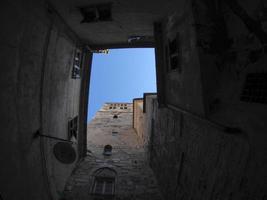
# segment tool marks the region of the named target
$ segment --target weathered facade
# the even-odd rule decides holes
[[[266,68],[266,43],[267,39],[266,24],[266,2],[260,1],[205,1],[199,0],[186,4],[183,10],[175,12],[160,23],[155,25],[155,34],[157,50],[158,86],[158,105],[155,99],[150,107],[148,122],[152,136],[151,151],[151,162],[165,195],[166,199],[265,199],[267,186],[266,179],[267,156],[266,145],[267,138],[264,134],[267,130],[265,124],[267,119],[266,110],[266,88],[267,83]],[[164,158],[168,162],[160,162]]]
[[[93,120],[89,123],[87,128],[88,134],[87,140],[88,142],[88,154],[83,162],[80,163],[68,182],[65,189],[65,198],[70,200],[79,199],[88,199],[86,200],[95,199],[140,200],[154,199],[155,200],[161,200],[161,196],[153,173],[148,164],[143,146],[141,141],[133,127],[133,105],[129,103],[106,103],[97,113]],[[104,183],[107,178],[110,180],[110,190],[108,191],[106,182]],[[105,152],[105,148],[109,145],[113,148],[111,151]],[[97,173],[100,171],[104,171],[104,175]],[[102,183],[98,183],[99,179],[101,179]]]
[[[86,117],[92,53],[105,48],[155,47],[156,60],[157,100],[146,97],[142,116],[141,102],[135,102],[137,109],[134,118],[138,124],[135,128],[155,173],[163,195],[168,199],[266,199],[267,183],[267,152],[266,148],[267,94],[266,90],[267,80],[266,70],[267,58],[266,50],[267,38],[267,3],[263,0],[124,0],[87,0],[33,0],[3,0],[0,9],[0,48],[1,64],[0,85],[1,93],[0,104],[1,116],[0,163],[0,197],[6,200],[55,200],[61,198],[66,181],[79,160],[90,159],[87,155]]]
[[[73,77],[74,59],[79,51],[79,67],[83,64],[82,60],[85,59],[80,39],[68,27],[52,8],[42,1],[20,1],[6,2],[1,5],[0,12],[2,25],[0,34],[2,69],[0,80],[1,88],[1,125],[3,125],[0,142],[0,161],[1,165],[0,176],[0,194],[3,199],[45,199],[58,198],[63,190],[67,179],[73,169],[78,158],[79,149],[84,147],[78,142],[78,136],[72,138],[74,142],[72,146],[77,153],[75,162],[67,165],[58,161],[53,154],[53,147],[59,140],[45,137],[40,135],[46,135],[68,140],[71,139],[68,134],[68,122],[79,115],[80,94],[82,96],[82,79]],[[83,77],[82,69],[79,76]],[[79,139],[83,139],[81,133]]]

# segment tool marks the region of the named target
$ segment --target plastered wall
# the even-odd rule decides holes
[[[73,60],[75,49],[79,46],[79,42],[75,35],[71,32],[51,8],[47,5],[45,1],[17,1],[7,1],[1,2],[0,14],[1,26],[0,40],[1,46],[1,67],[2,71],[0,75],[1,99],[1,124],[2,126],[0,144],[0,193],[3,199],[15,200],[20,199],[57,199],[63,189],[66,179],[69,175],[73,167],[74,163],[70,165],[65,165],[56,160],[53,154],[53,150],[54,140],[45,138],[35,137],[37,132],[48,135],[67,139],[67,121],[78,114],[78,109],[80,85],[81,79],[71,79]],[[72,145],[75,149],[76,144]]]

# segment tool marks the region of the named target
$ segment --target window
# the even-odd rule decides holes
[[[69,120],[68,125],[68,135],[69,141],[73,136],[76,140],[77,139],[78,127],[78,116],[74,117],[73,119]]]
[[[166,63],[169,69],[172,70],[178,70],[178,71],[180,74],[182,70],[181,65],[180,58],[181,60],[180,44],[180,40],[179,33],[177,33],[176,37],[173,39],[168,41],[168,48],[165,48],[166,59]]]
[[[119,117],[116,115],[114,115],[113,118],[116,119]]]
[[[97,195],[113,195],[114,193],[114,178],[108,178],[100,177],[96,177],[95,180],[94,186],[93,193]]]
[[[245,83],[240,99],[241,101],[250,102],[267,104],[267,73],[251,73],[247,75]]]
[[[73,64],[72,74],[72,78],[75,79],[76,79],[80,78],[80,74],[81,62],[81,52],[78,48],[75,53]]]
[[[88,23],[106,21],[110,21],[112,20],[111,11],[111,3],[104,3],[106,4],[101,4],[93,5],[85,7],[81,7],[80,10],[81,13],[83,17],[83,20],[80,22],[83,23]]]
[[[112,131],[112,135],[116,136],[118,133],[117,131]]]
[[[120,107],[120,109],[123,109],[123,107]]]
[[[112,107],[109,107],[109,109],[112,109]]]
[[[127,109],[127,107],[124,107],[124,109]]]
[[[112,146],[110,145],[105,145],[103,154],[107,156],[110,156],[112,153]]]
[[[113,109],[116,109],[116,107],[113,107]]]
[[[92,189],[92,194],[96,196],[95,197],[94,199],[112,199],[115,193],[115,184],[116,172],[113,170],[109,168],[99,168],[94,174],[95,177],[94,182]]]

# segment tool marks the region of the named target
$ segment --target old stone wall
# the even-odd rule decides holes
[[[241,110],[246,112],[248,107],[252,109],[257,109],[267,101],[257,99],[261,99],[261,92],[257,92],[253,94],[243,95],[248,75],[255,73],[255,81],[259,80],[261,75],[266,74],[266,65],[267,59],[266,52],[267,30],[266,25],[267,21],[266,14],[267,3],[259,0],[254,1],[250,0],[235,0],[233,1],[192,1],[192,7],[194,15],[194,19],[196,24],[196,36],[197,34],[196,44],[198,49],[201,68],[201,74],[203,86],[203,91],[205,98],[205,105],[207,114],[211,115],[217,112],[222,112],[227,107],[236,110]],[[258,88],[252,88],[261,91],[260,82]],[[247,98],[242,98],[242,96],[251,96]]]
[[[134,108],[133,113],[133,127],[135,130],[137,134],[141,144],[145,144],[146,142],[146,137],[144,135],[144,123],[143,106],[143,99],[135,99],[137,100],[133,100],[133,104]]]
[[[197,199],[265,199],[267,187],[266,179],[267,156],[266,143],[267,139],[266,134],[267,105],[266,86],[267,77],[266,66],[267,61],[266,50],[267,33],[266,24],[266,2],[258,0],[232,0],[221,1],[205,0],[201,1],[193,0],[185,4],[183,13],[178,11],[168,15],[162,22],[162,41],[157,47],[162,52],[163,64],[156,67],[163,68],[163,80],[157,85],[165,85],[165,91],[160,90],[160,99],[164,95],[165,105],[158,106],[154,101],[153,107],[146,117],[146,128],[150,131],[151,151],[150,157],[155,174],[159,174],[158,178],[166,197],[176,199],[188,198]],[[163,158],[167,162],[162,162]],[[165,173],[160,173],[165,169]]]
[[[149,155],[150,165],[154,172],[165,198],[169,200],[190,199],[266,199],[266,173],[264,170],[266,163],[262,154],[254,146],[254,139],[248,136],[244,133],[231,133],[221,130],[213,124],[182,112],[175,111],[167,108],[158,108],[157,98],[147,97],[146,102],[146,129],[150,134],[149,147],[150,153]]]
[[[205,109],[203,99],[203,95],[200,65],[198,55],[198,50],[196,44],[196,34],[194,24],[194,18],[192,10],[191,1],[185,1],[181,0],[177,6],[177,9],[168,14],[161,22],[161,30],[162,34],[161,39],[157,45],[156,43],[156,48],[160,48],[161,55],[157,55],[162,61],[156,66],[161,70],[157,72],[157,76],[161,76],[162,80],[158,82],[158,88],[163,87],[164,89],[160,93],[164,100],[164,104],[168,104],[189,110],[200,115],[205,115]],[[157,31],[155,35],[159,34]]]
[[[143,148],[135,131],[132,126],[132,116],[133,118],[132,104],[126,104],[127,109],[124,109],[124,102],[121,110],[120,107],[121,103],[113,103],[111,104],[105,104],[100,111],[98,111],[95,117],[88,125],[88,154],[84,161],[80,163],[68,182],[66,186],[65,197],[67,199],[92,199],[97,198],[94,194],[93,190],[94,180],[95,178],[94,173],[98,170],[104,168],[109,168],[116,171],[115,199],[126,200],[134,199],[133,200],[161,199],[161,198],[154,175],[145,158],[145,153]],[[112,155],[108,156],[103,155],[104,146],[108,144],[112,146]],[[115,114],[118,118],[112,118]],[[103,197],[97,197],[101,199]]]
[[[17,0],[13,1],[5,1],[1,2],[0,14],[1,28],[0,39],[1,47],[1,67],[2,71],[0,74],[1,99],[0,97],[1,123],[2,126],[0,144],[0,194],[3,199],[16,200],[50,199],[58,198],[64,186],[66,180],[75,164],[67,165],[63,164],[56,160],[53,154],[53,147],[56,141],[52,139],[38,137],[37,133],[68,139],[67,123],[70,118],[78,115],[78,111],[80,79],[71,79],[74,55],[76,48],[79,44],[77,37],[71,32],[52,8],[48,5],[46,1],[34,1],[28,0],[24,1]]]

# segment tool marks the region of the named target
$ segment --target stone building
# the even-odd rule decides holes
[[[102,49],[118,48],[155,47],[157,87],[157,97],[145,94],[142,116],[140,100],[135,103],[138,110],[133,118],[140,122],[137,128],[140,141],[148,155],[146,159],[154,172],[164,199],[208,199],[263,200],[267,198],[267,147],[267,105],[267,68],[267,2],[263,0],[97,0],[2,0],[0,8],[0,57],[1,62],[0,85],[0,121],[1,125],[0,152],[0,197],[5,200],[57,200],[62,198],[66,183],[76,166],[87,159],[87,111],[92,55]]]
[[[71,200],[80,200],[84,199],[88,200],[105,199],[128,200],[161,200],[161,196],[153,173],[148,164],[142,139],[137,133],[133,126],[133,112],[133,103],[106,103],[96,114],[93,120],[89,123],[87,128],[88,134],[87,140],[88,144],[88,152],[85,160],[78,165],[67,184],[65,190],[65,198]]]

